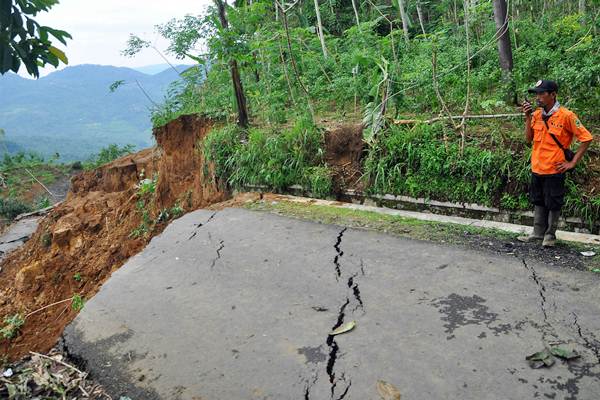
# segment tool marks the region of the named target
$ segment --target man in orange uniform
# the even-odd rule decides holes
[[[536,94],[536,103],[539,108],[535,112],[529,102],[524,102],[523,109],[526,120],[525,136],[528,143],[534,142],[531,159],[532,176],[530,190],[530,199],[534,206],[534,226],[532,235],[518,237],[520,241],[529,242],[541,240],[544,247],[551,247],[555,245],[556,240],[555,236],[561,209],[564,203],[565,187],[565,173],[574,168],[587,150],[593,138],[589,131],[583,126],[576,115],[571,111],[561,106],[557,100],[558,85],[554,81],[540,80],[528,92]],[[581,143],[576,154],[569,150],[574,135]]]

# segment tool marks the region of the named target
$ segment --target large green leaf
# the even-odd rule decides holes
[[[49,51],[61,61],[65,64],[68,64],[68,60],[64,52],[60,50],[53,46],[49,46]]]
[[[580,355],[577,351],[573,350],[565,349],[558,347],[552,347],[550,351],[552,355],[568,360],[570,360],[581,357],[580,356]]]

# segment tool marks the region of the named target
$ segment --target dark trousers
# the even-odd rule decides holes
[[[559,211],[564,204],[565,188],[565,174],[539,175],[532,173],[530,189],[530,201],[535,205],[543,207],[551,211]]]

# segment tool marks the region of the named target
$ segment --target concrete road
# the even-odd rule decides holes
[[[236,208],[216,212],[200,210],[176,220],[142,252],[116,272],[64,333],[64,343],[70,354],[86,362],[93,375],[117,397],[124,394],[133,399],[201,399],[205,400],[270,399],[379,399],[375,383],[381,379],[396,386],[404,399],[600,399],[600,278],[590,273],[552,268],[510,255],[499,255],[303,221]],[[581,352],[581,359],[569,362],[558,360],[552,368],[531,370],[524,357],[556,342]],[[355,330],[335,337],[328,335],[334,328],[356,320]]]
[[[30,238],[37,228],[39,223],[40,217],[36,216],[30,216],[32,217],[25,218],[14,223],[0,236],[0,260],[2,260],[8,253],[24,244]]]

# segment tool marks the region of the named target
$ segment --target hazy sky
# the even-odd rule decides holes
[[[163,49],[167,47],[166,43],[160,40],[154,32],[154,25],[166,22],[175,17],[182,17],[187,14],[197,15],[202,13],[212,0],[61,0],[59,4],[46,13],[39,13],[36,19],[40,24],[67,31],[73,36],[73,40],[68,41],[66,47],[56,40],[57,46],[65,51],[69,59],[69,65],[88,64],[97,64],[133,67],[154,64],[160,64],[164,62],[154,50],[146,49],[134,58],[122,57],[119,52],[125,47],[130,32],[148,40],[156,41],[156,47]],[[47,68],[42,74],[53,72],[54,68]],[[19,72],[23,74],[24,68]]]

